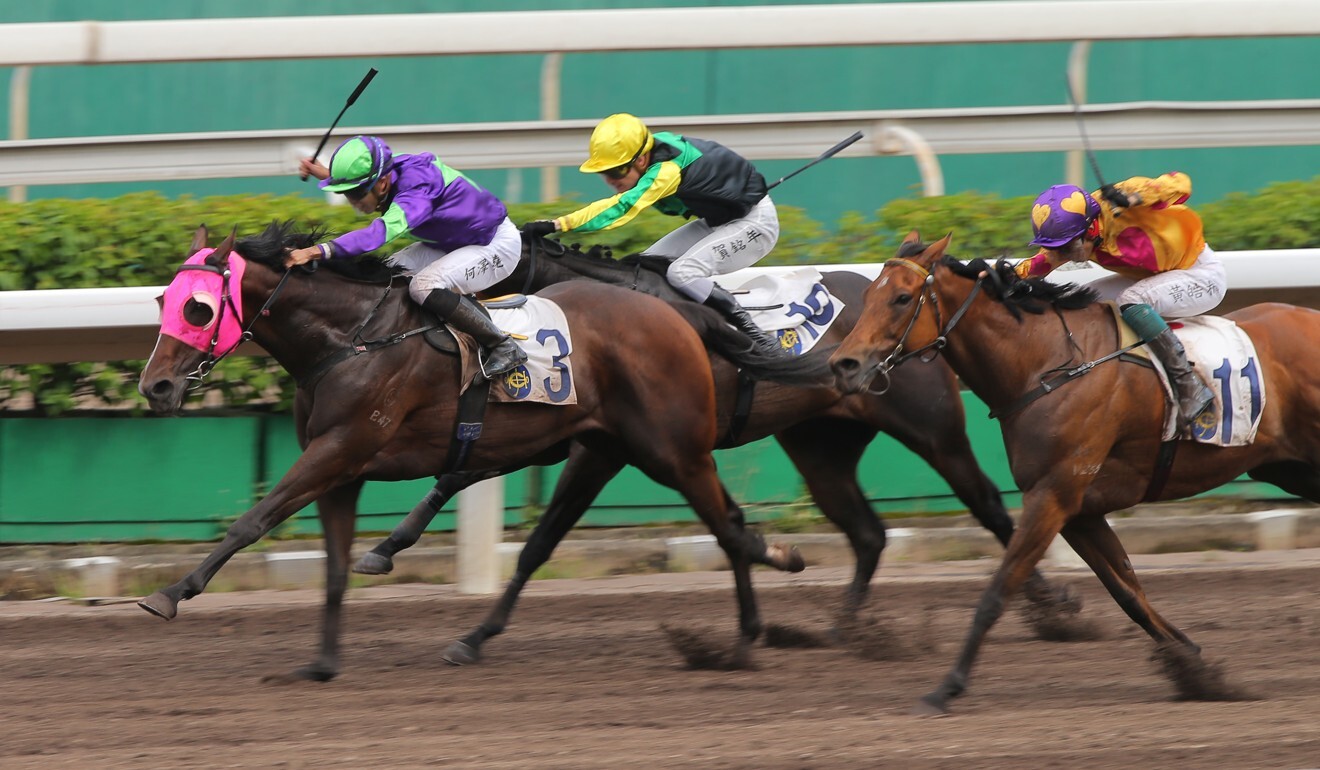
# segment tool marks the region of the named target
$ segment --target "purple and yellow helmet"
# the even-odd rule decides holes
[[[332,155],[329,166],[330,176],[319,183],[319,187],[328,191],[345,193],[372,185],[388,171],[392,162],[391,149],[377,136],[355,136],[342,143]]]
[[[1031,212],[1031,218],[1034,237],[1030,244],[1051,249],[1063,246],[1087,232],[1092,223],[1100,214],[1100,206],[1090,194],[1075,185],[1054,185],[1047,189],[1036,199]]]

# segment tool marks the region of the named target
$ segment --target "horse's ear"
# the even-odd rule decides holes
[[[236,226],[232,232],[227,236],[207,259],[207,263],[222,265],[227,263],[227,259],[233,249],[236,236]]]
[[[927,247],[922,255],[923,258],[928,257],[932,262],[944,256],[951,241],[952,235],[951,232],[943,238]]]
[[[209,233],[204,223],[195,231],[190,248],[189,254],[195,254],[206,247]]]
[[[919,232],[915,229],[912,229],[907,235],[902,242],[904,245],[914,243],[919,243],[921,240]]]

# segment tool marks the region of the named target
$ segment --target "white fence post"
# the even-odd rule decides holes
[[[457,549],[458,591],[470,594],[491,594],[496,592],[501,574],[502,561],[499,549],[503,533],[503,515],[504,481],[501,476],[476,484],[459,493],[457,509]]]

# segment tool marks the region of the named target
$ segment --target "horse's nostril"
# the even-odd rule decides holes
[[[844,371],[849,372],[856,371],[860,365],[856,359],[850,358],[842,358],[836,360],[833,365],[836,371]]]
[[[171,394],[174,387],[172,382],[163,378],[154,383],[150,388],[150,394],[156,397],[164,397]]]

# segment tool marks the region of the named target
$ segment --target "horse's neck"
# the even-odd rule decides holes
[[[327,356],[352,346],[354,334],[372,312],[386,290],[385,285],[344,280],[331,275],[299,275],[295,274],[269,309],[269,315],[260,319],[252,326],[253,339],[296,378],[303,376]],[[412,322],[418,312],[408,300],[406,287],[392,286],[389,297],[381,303],[364,332],[365,336],[378,337],[400,329],[405,322]],[[278,279],[264,274],[256,280],[244,279],[244,314],[256,313],[271,295]]]
[[[1054,308],[1047,308],[1043,314],[1022,313],[1021,320],[1016,319],[1001,303],[989,297],[979,295],[948,337],[948,346],[942,353],[963,382],[991,409],[1006,407],[1039,386],[1042,376],[1060,367],[1072,367],[1097,357],[1095,338],[1103,334],[1095,306],[1079,311],[1064,311],[1064,322]],[[957,279],[949,285],[958,288],[957,292],[940,288],[940,313],[945,323],[961,306],[972,286],[970,281]],[[1069,341],[1069,330],[1080,351]]]

